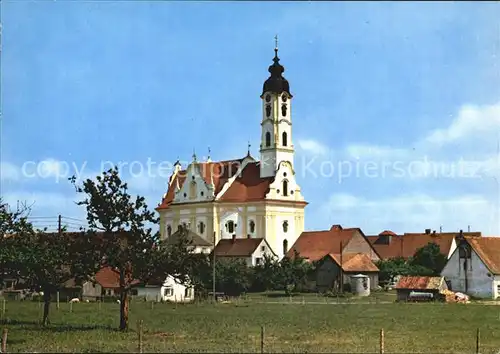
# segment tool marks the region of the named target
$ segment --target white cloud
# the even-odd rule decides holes
[[[398,148],[394,148],[386,146],[382,146],[366,144],[352,144],[345,147],[345,152],[348,157],[358,159],[385,159],[406,158],[408,155],[408,151],[404,149]]]
[[[17,180],[21,177],[21,174],[19,168],[14,164],[7,162],[1,162],[0,165],[0,181]]]
[[[313,154],[320,155],[327,155],[329,150],[327,146],[315,140],[311,139],[299,139],[298,142],[298,146],[302,151]]]
[[[412,194],[389,197],[382,199],[372,200],[347,194],[333,194],[326,203],[313,210],[321,214],[322,224],[341,224],[346,226],[359,227],[367,234],[376,234],[387,228],[399,233],[408,232],[421,232],[426,228],[438,229],[441,225],[444,231],[457,231],[461,229],[466,230],[470,224],[472,230],[482,231],[486,235],[500,235],[500,210],[499,203],[479,195],[463,195],[446,198],[438,198],[424,194]]]
[[[486,134],[496,134],[497,139],[500,138],[498,134],[500,130],[500,103],[495,103],[497,104],[480,106],[474,105],[464,105],[459,111],[457,116],[449,126],[443,129],[437,129],[431,132],[424,140],[433,144],[442,145],[456,141],[475,138],[479,135]]]

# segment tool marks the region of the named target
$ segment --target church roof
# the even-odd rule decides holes
[[[237,202],[242,202],[260,200],[264,200],[269,189],[270,184],[274,181],[274,177],[270,177],[260,178],[260,162],[250,162],[245,167],[239,177],[237,177],[225,193],[221,196],[220,201]]]
[[[191,230],[187,230],[187,234],[186,236],[189,241],[191,241],[191,245],[194,246],[204,246],[202,247],[212,246],[212,243],[208,241],[198,234],[194,232]],[[176,243],[179,238],[183,231],[183,230],[180,229],[167,238],[166,243],[171,244]]]
[[[285,92],[289,94],[292,98],[288,81],[282,75],[285,70],[285,68],[279,63],[278,50],[276,47],[275,52],[275,56],[273,59],[273,63],[268,69],[270,76],[265,82],[263,86],[263,94],[267,92],[271,92],[281,94],[279,93]]]

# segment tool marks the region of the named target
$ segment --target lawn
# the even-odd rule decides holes
[[[7,351],[15,352],[136,352],[138,347],[137,321],[143,320],[144,341],[143,352],[260,352],[261,326],[264,326],[264,352],[379,352],[379,329],[385,329],[385,353],[419,352],[432,353],[476,353],[476,329],[480,328],[481,353],[496,353],[500,351],[500,307],[490,305],[432,304],[361,303],[352,300],[350,304],[339,304],[331,300],[327,303],[322,299],[304,296],[303,302],[300,296],[292,299],[292,303],[285,300],[264,304],[256,297],[227,304],[198,304],[179,305],[154,303],[132,302],[130,312],[131,331],[123,333],[117,331],[119,308],[117,303],[78,303],[73,305],[71,313],[69,303],[62,303],[59,310],[52,306],[51,325],[42,329],[36,322],[41,316],[41,306],[35,302],[7,302],[3,327],[8,327]]]

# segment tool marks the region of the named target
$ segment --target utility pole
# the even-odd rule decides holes
[[[216,233],[214,230],[213,235],[213,288],[212,286],[213,294],[213,299],[215,304],[216,298],[216,284],[215,286],[216,280],[216,263],[215,265],[216,259],[215,251],[216,243]]]
[[[62,217],[59,213],[58,218],[58,234],[61,235],[62,231]]]
[[[343,248],[342,241],[340,241],[340,277],[340,283],[339,281],[340,289],[340,293],[343,294],[343,269],[342,267],[343,265],[342,246]]]

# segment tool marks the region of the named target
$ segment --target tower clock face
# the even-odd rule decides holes
[[[288,95],[284,94],[282,96],[282,101],[285,102],[287,101],[287,96]]]
[[[266,102],[270,102],[271,100],[271,96],[270,95],[266,95]]]

